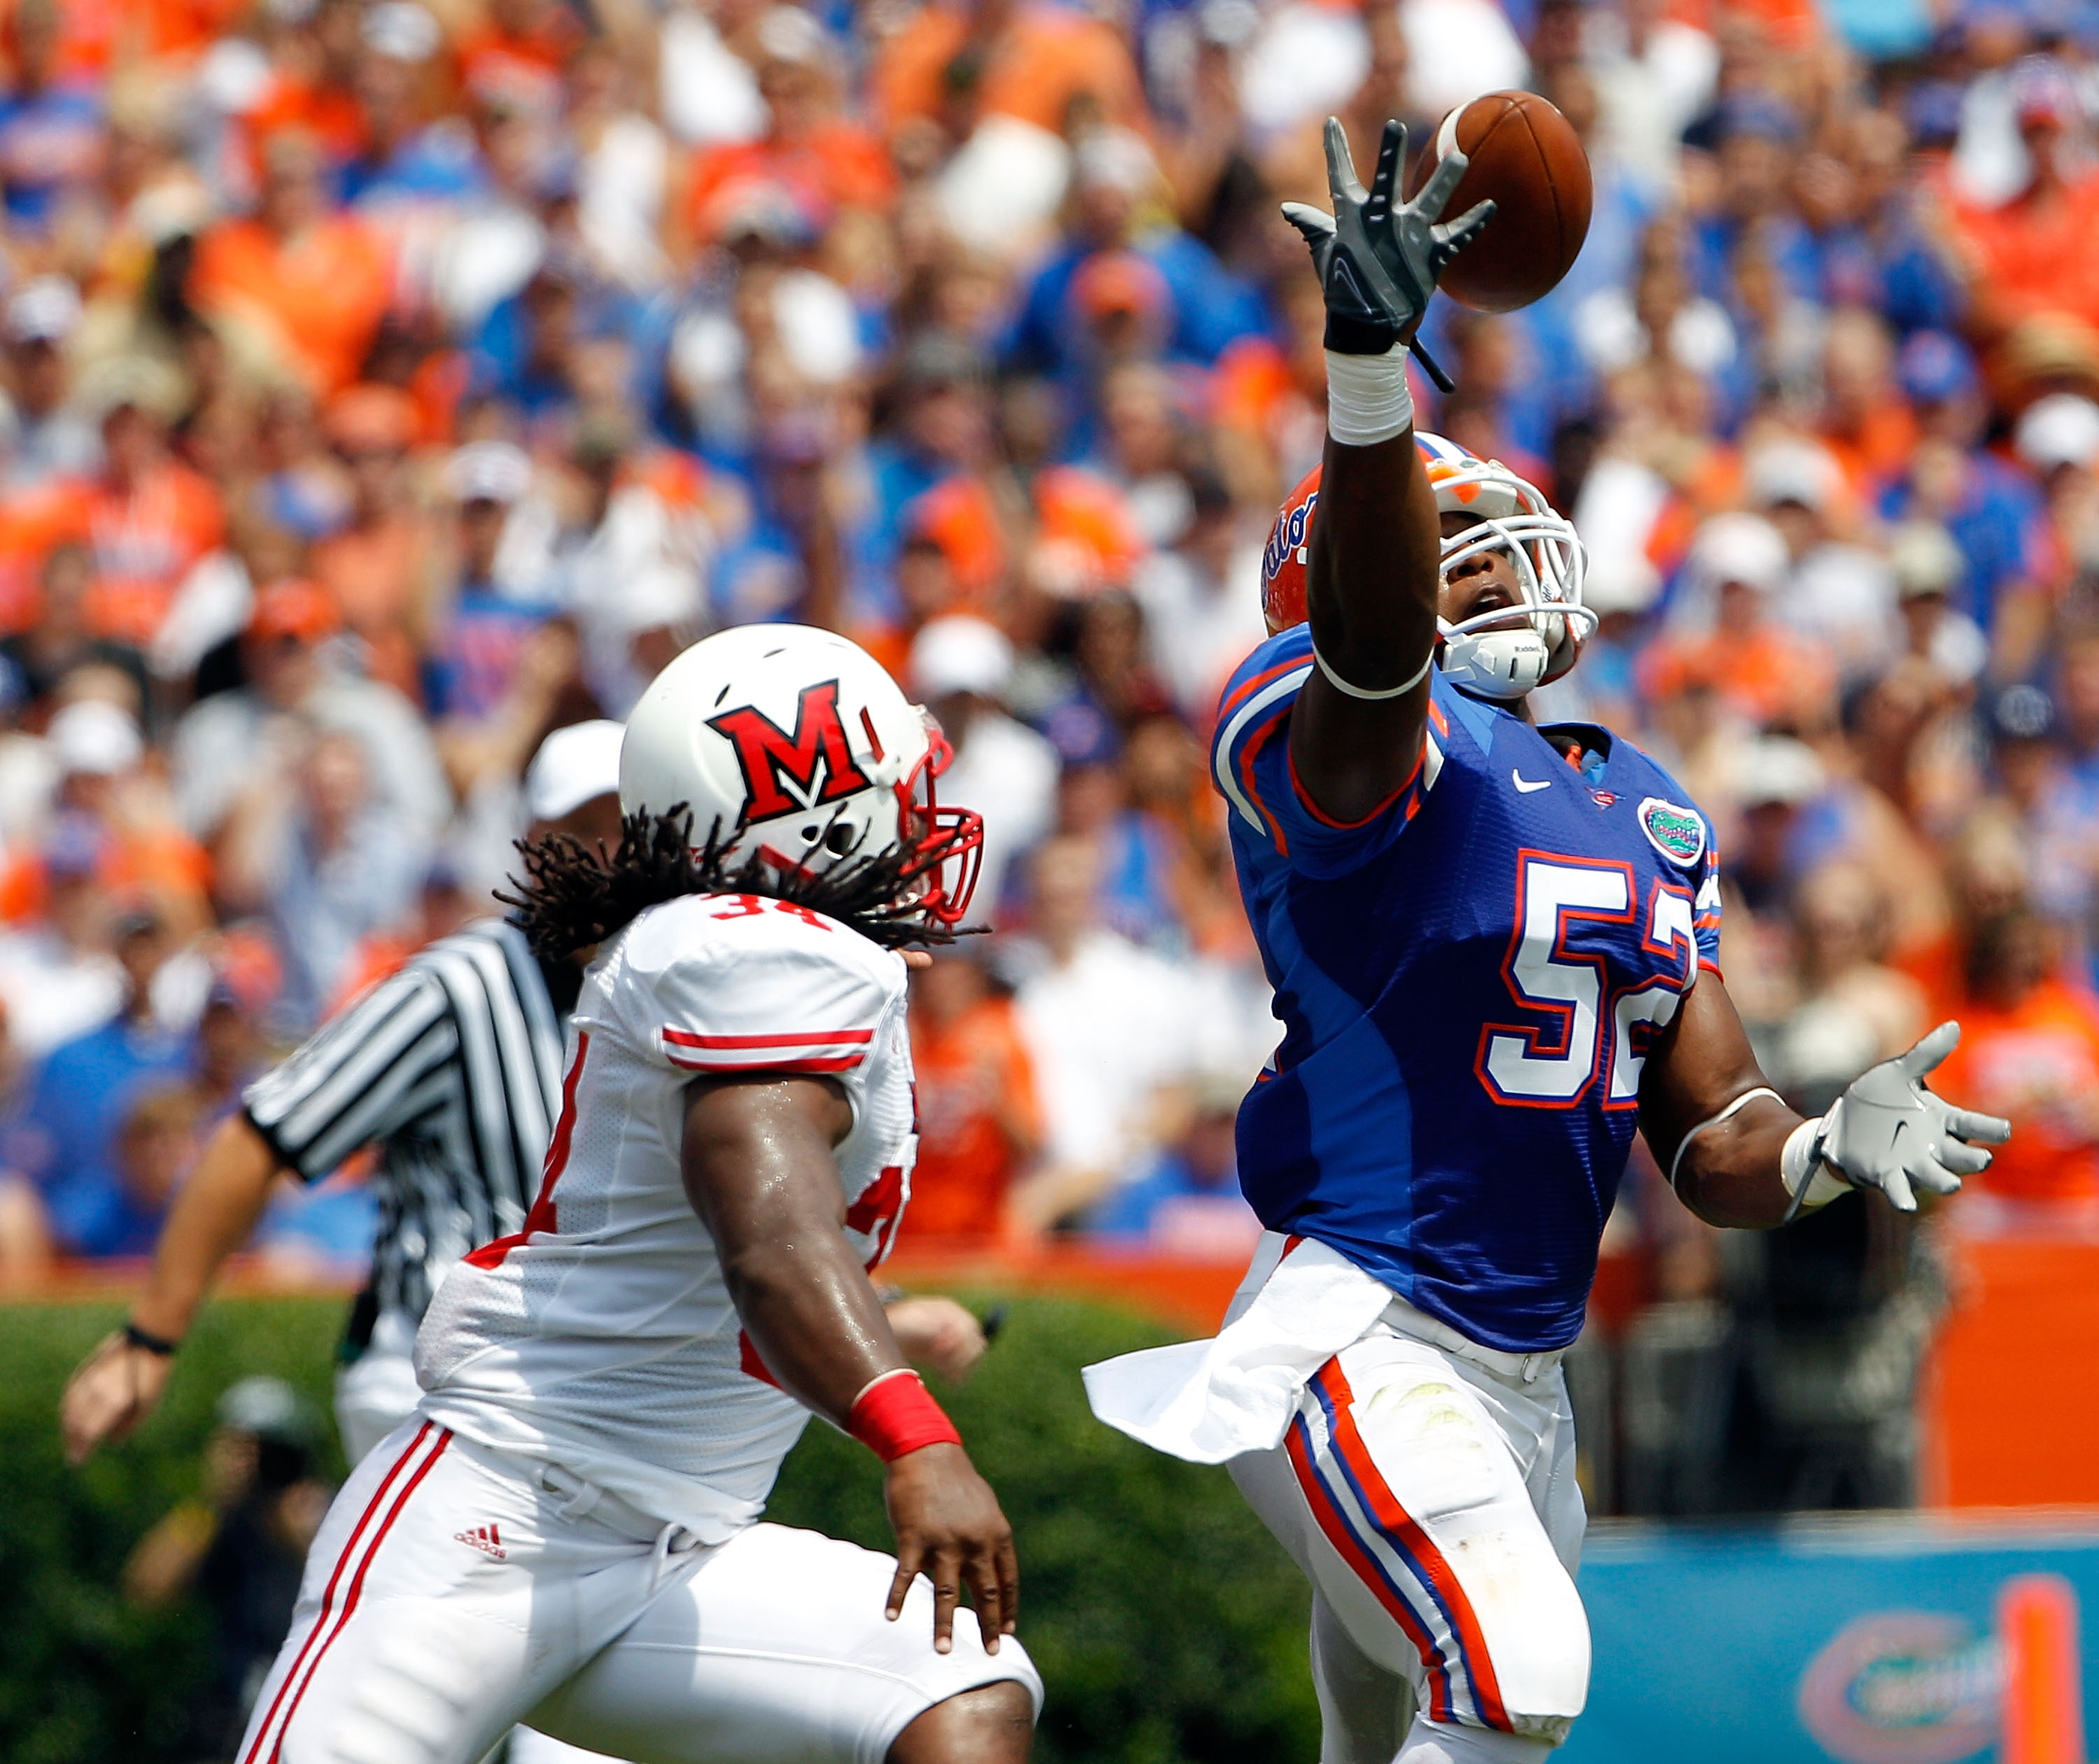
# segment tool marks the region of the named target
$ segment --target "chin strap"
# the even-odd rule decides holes
[[[1505,701],[1517,699],[1542,684],[1551,663],[1551,651],[1534,629],[1444,633],[1444,671],[1454,685],[1478,696]],[[1498,651],[1505,654],[1507,671],[1494,666]]]

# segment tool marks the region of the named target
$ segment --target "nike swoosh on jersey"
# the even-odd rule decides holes
[[[1524,779],[1519,768],[1512,771],[1512,780],[1517,790],[1523,794],[1529,794],[1551,787],[1551,779],[1534,781]]]

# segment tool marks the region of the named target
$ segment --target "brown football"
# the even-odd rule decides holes
[[[1585,240],[1591,216],[1592,180],[1586,155],[1572,126],[1551,103],[1534,93],[1511,90],[1488,94],[1446,114],[1407,174],[1404,192],[1411,198],[1441,156],[1454,146],[1468,155],[1468,167],[1443,213],[1448,221],[1485,199],[1495,201],[1497,211],[1483,231],[1451,262],[1439,284],[1454,299],[1480,310],[1509,311],[1538,301],[1559,283],[1572,266]]]

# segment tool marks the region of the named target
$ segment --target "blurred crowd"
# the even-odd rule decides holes
[[[1945,1087],[2016,1124],[2013,1143],[1956,1207],[1974,1229],[2092,1230],[2099,1198],[2099,5],[2057,0],[3,0],[0,160],[0,1268],[143,1251],[201,1136],[258,1067],[425,939],[483,910],[514,862],[522,766],[549,728],[627,708],[671,655],[724,624],[790,618],[847,631],[937,712],[957,753],[942,794],[985,815],[981,937],[939,955],[913,1001],[924,1140],[908,1238],[1023,1240],[1057,1228],[1230,1260],[1255,1230],[1232,1178],[1231,1110],[1274,1035],[1204,754],[1217,686],[1259,637],[1258,557],[1278,496],[1316,460],[1324,433],[1321,300],[1279,200],[1325,201],[1319,123],[1338,112],[1363,164],[1389,114],[1423,131],[1469,95],[1522,85],[1550,96],[1588,146],[1595,214],[1581,260],[1545,301],[1498,317],[1438,302],[1425,337],[1457,389],[1415,388],[1425,423],[1538,482],[1585,534],[1600,628],[1548,714],[1606,724],[1658,754],[1710,812],[1727,867],[1726,974],[1773,1080],[1806,1109],[1947,1014],[1967,1026]],[[1638,1255],[1654,1353],[1730,1352],[1818,1304],[1874,1329],[1931,1315],[1929,1247],[1877,1211],[1792,1254],[1847,1273],[1727,1261],[1639,1158],[1611,1242]],[[370,1221],[350,1181],[282,1203],[268,1232],[284,1254],[351,1255]]]

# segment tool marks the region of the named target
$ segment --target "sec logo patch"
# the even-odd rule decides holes
[[[1705,851],[1706,825],[1698,811],[1651,796],[1642,802],[1638,811],[1639,825],[1650,842],[1667,861],[1687,869],[1696,864]]]

